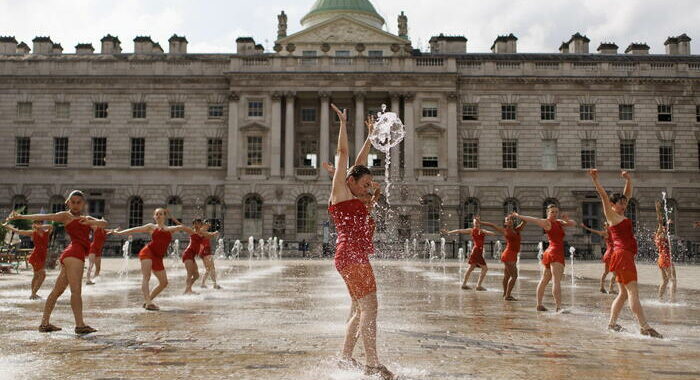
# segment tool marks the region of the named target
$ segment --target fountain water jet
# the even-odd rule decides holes
[[[125,241],[122,247],[123,259],[124,257],[122,268],[119,273],[119,279],[124,278],[128,279],[128,267],[130,252],[130,247],[132,239],[132,236],[129,236]]]
[[[242,246],[240,240],[236,240],[231,250],[231,258],[236,259],[238,259],[240,255],[240,253]]]

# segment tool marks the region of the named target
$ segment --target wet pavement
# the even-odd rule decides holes
[[[44,301],[28,301],[30,272],[0,277],[0,379],[72,378],[77,379],[197,378],[268,379],[366,379],[361,373],[336,369],[335,357],[341,346],[350,303],[345,286],[330,261],[283,260],[279,261],[217,260],[222,290],[196,288],[200,295],[183,296],[184,270],[178,261],[167,259],[169,286],[157,300],[161,312],[147,312],[142,309],[136,260],[131,260],[128,278],[120,278],[116,272],[122,261],[114,259],[105,262],[105,271],[96,286],[82,287],[86,322],[100,331],[82,339],[72,334],[73,324],[68,291],[59,300],[52,321],[66,330],[48,335],[37,332]],[[563,282],[563,299],[569,314],[534,312],[534,292],[539,274],[536,270],[523,270],[513,295],[521,301],[507,303],[501,300],[500,285],[502,277],[500,265],[494,265],[486,278],[487,293],[459,289],[459,266],[454,262],[374,261],[379,291],[379,354],[385,364],[405,379],[548,379],[577,378],[636,379],[700,379],[700,290],[682,289],[675,303],[655,301],[656,288],[646,284],[640,288],[647,319],[668,339],[657,340],[640,336],[628,308],[623,311],[621,323],[630,333],[613,333],[606,331],[608,311],[614,296],[599,293],[596,280],[577,279],[574,288],[568,275]],[[47,296],[57,272],[51,272],[39,295]],[[363,349],[359,342],[355,357],[363,361]],[[545,305],[554,306],[548,288]]]

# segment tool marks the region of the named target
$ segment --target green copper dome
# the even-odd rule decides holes
[[[375,8],[369,0],[316,0],[310,11],[301,19],[302,25],[307,26],[307,24],[315,24],[329,18],[342,13],[351,15],[355,15],[367,22],[381,26],[385,21],[377,12]]]

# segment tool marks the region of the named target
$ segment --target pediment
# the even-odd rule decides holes
[[[442,133],[444,132],[444,128],[440,127],[441,126],[431,123],[426,123],[428,124],[423,124],[415,128],[415,132],[423,134],[428,133]]]
[[[320,43],[353,43],[398,44],[402,46],[411,42],[397,36],[345,15],[341,15],[318,24],[276,41],[279,44],[285,45],[291,43],[299,44]]]
[[[258,122],[251,122],[240,127],[240,131],[247,132],[266,132],[270,129],[267,126]]]

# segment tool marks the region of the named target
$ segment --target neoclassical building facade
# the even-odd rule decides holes
[[[285,12],[278,16],[278,38],[271,53],[248,36],[237,39],[236,54],[188,54],[186,37],[172,35],[167,52],[149,37],[135,37],[133,52],[123,52],[118,36],[104,36],[99,54],[90,44],[79,44],[70,55],[48,37],[35,37],[32,48],[12,37],[0,37],[0,126],[5,132],[0,151],[0,207],[6,211],[26,205],[29,212],[62,210],[62,199],[74,187],[88,192],[90,212],[123,227],[149,222],[154,207],[169,206],[177,218],[188,220],[196,216],[213,219],[228,238],[277,236],[289,241],[322,241],[328,222],[326,208],[331,181],[319,163],[333,161],[339,124],[328,106],[331,102],[349,110],[350,151],[355,152],[365,139],[364,118],[384,105],[400,115],[406,126],[406,140],[392,153],[390,205],[392,220],[380,220],[378,238],[390,240],[436,237],[440,229],[467,226],[474,215],[497,222],[511,209],[539,217],[548,203],[555,203],[575,219],[600,228],[600,205],[585,170],[598,167],[606,187],[621,190],[620,170],[632,170],[636,183],[629,213],[640,227],[655,224],[654,201],[667,193],[677,236],[688,241],[700,241],[700,232],[690,224],[700,218],[700,56],[690,54],[690,38],[685,34],[665,40],[665,54],[650,54],[647,44],[632,43],[622,54],[614,43],[601,43],[596,52],[589,51],[589,38],[577,33],[553,53],[517,53],[517,36],[496,37],[491,52],[468,52],[466,37],[438,35],[430,40],[430,51],[415,50],[407,36],[408,20],[403,11],[398,17],[398,34],[385,32],[385,21],[367,0],[348,1],[318,0],[303,19],[300,31],[288,35]],[[384,181],[385,157],[374,150],[369,158],[376,180]],[[569,241],[588,243],[590,236],[572,230]],[[541,230],[527,229],[526,240],[540,240]]]

